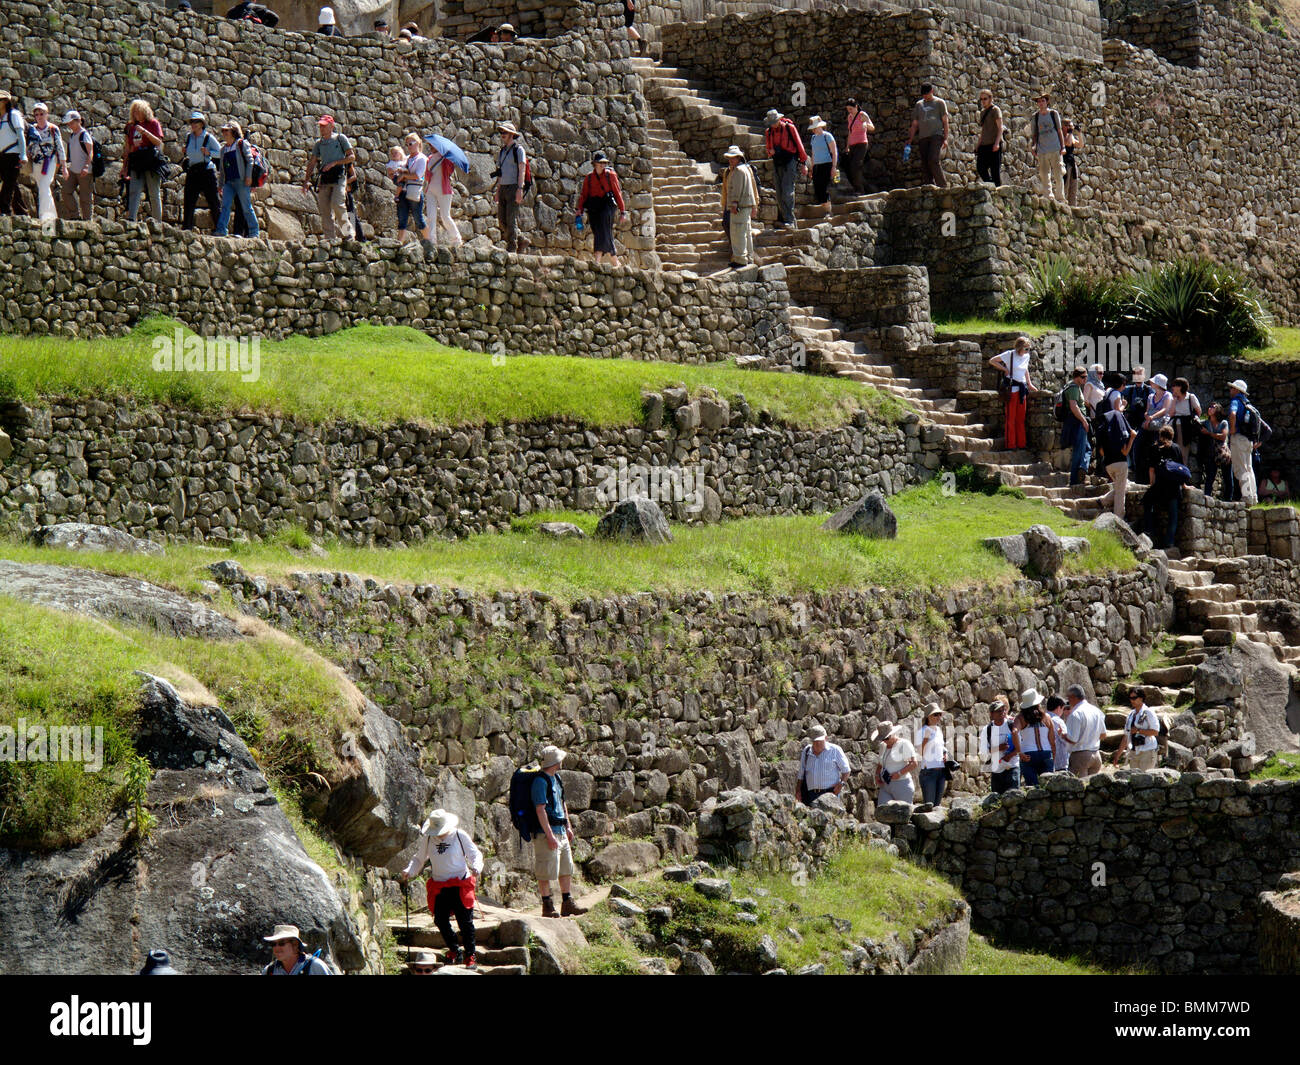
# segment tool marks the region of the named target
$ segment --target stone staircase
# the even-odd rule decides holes
[[[475,917],[477,972],[483,975],[524,975],[528,974],[530,961],[527,943],[527,928],[523,921],[511,918],[508,912],[494,907],[489,909],[476,908]],[[441,934],[434,925],[431,915],[426,912],[410,916],[409,933],[405,918],[387,918],[385,923],[397,944],[404,963],[408,952],[423,949],[436,951],[440,956],[439,969],[447,968],[440,961],[446,945]],[[403,964],[403,974],[409,973],[409,966]]]
[[[719,190],[710,167],[691,159],[681,150],[671,132],[652,109],[648,117],[649,143],[653,153],[652,188],[656,235],[656,250],[665,269],[707,274],[727,269],[730,259],[730,241],[722,229]]]
[[[1199,640],[1199,649],[1227,647],[1239,636],[1270,647],[1280,662],[1300,669],[1300,634],[1293,630],[1288,633],[1284,612],[1278,608],[1291,605],[1279,600],[1260,600],[1244,595],[1234,577],[1234,572],[1239,572],[1243,560],[1229,559],[1190,558],[1170,562],[1170,573],[1175,585],[1176,616],[1186,628],[1196,630],[1199,635],[1183,637],[1191,648],[1193,640]]]

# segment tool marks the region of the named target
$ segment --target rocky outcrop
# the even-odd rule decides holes
[[[600,539],[631,541],[652,544],[671,543],[672,536],[663,513],[654,501],[644,498],[635,498],[618,503],[599,520],[595,532],[595,538]]]
[[[71,958],[80,972],[122,974],[138,971],[149,948],[167,948],[180,971],[193,974],[255,973],[271,959],[262,938],[276,922],[297,924],[308,946],[347,972],[368,968],[356,928],[325,872],[309,858],[260,770],[220,709],[189,707],[166,681],[151,676],[143,687],[138,748],[156,767],[146,798],[157,825],[144,841],[128,840],[122,815],[114,816],[97,835],[74,848],[45,855],[0,849],[0,911],[6,915],[0,946],[0,969],[12,974],[66,971]]]
[[[875,539],[895,539],[897,535],[897,518],[879,491],[872,491],[854,503],[842,509],[825,522],[821,528],[831,531],[863,535]]]
[[[31,539],[37,545],[52,548],[84,552],[120,552],[161,556],[164,552],[163,546],[148,540],[138,538],[119,530],[104,526],[77,522],[69,522],[38,528],[33,533]]]

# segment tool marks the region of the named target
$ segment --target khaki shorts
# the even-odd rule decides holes
[[[1069,764],[1069,771],[1076,777],[1086,778],[1101,771],[1102,763],[1097,751],[1078,751],[1070,753]]]
[[[1143,751],[1135,751],[1130,749],[1128,759],[1130,768],[1137,770],[1151,770],[1157,767],[1157,751],[1154,747]]]
[[[572,876],[574,871],[571,846],[566,833],[558,830],[555,835],[559,845],[554,851],[549,846],[545,833],[535,836],[533,842],[535,876],[542,881],[555,880],[563,876]]]

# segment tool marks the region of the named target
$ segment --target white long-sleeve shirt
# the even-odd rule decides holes
[[[435,836],[427,832],[422,834],[413,857],[404,870],[404,875],[409,878],[418,874],[428,861],[430,868],[429,877],[436,882],[467,878],[471,871],[476,874],[481,873],[484,861],[483,856],[464,829],[458,829],[444,838]]]

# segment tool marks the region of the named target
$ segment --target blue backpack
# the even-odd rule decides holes
[[[547,798],[548,803],[553,802],[556,781],[552,775],[544,773],[537,764],[516,769],[510,781],[509,802],[511,821],[519,833],[522,842],[527,844],[535,835],[542,834],[542,828],[537,817],[536,806],[532,798],[532,784],[539,776],[546,780],[548,793]]]

